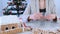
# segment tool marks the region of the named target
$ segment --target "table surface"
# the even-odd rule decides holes
[[[56,30],[60,28],[60,23],[58,22],[46,21],[32,21],[30,22],[25,23],[27,24],[27,25],[32,27],[33,28],[39,28],[45,30]]]
[[[56,22],[46,21],[30,21],[32,22],[27,22],[26,24],[27,26],[31,26],[33,28],[39,28],[45,30],[55,31],[60,28],[60,23]],[[32,34],[32,32],[30,31],[28,32],[24,32],[20,34]]]
[[[29,32],[18,33],[19,34],[32,34],[32,32],[31,31],[27,31]]]

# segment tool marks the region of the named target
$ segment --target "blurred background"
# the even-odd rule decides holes
[[[10,0],[0,0],[0,16],[3,16],[3,10],[1,9],[5,8],[8,4],[6,3]],[[59,17],[60,17],[59,13],[60,15],[60,3],[59,5],[60,1],[60,0],[54,0],[56,7],[56,12]],[[27,4],[29,3],[29,0],[26,0]]]

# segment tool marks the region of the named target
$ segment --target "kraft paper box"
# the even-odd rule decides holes
[[[11,29],[18,28],[18,24],[8,24],[6,25],[1,25],[1,30],[3,31]]]
[[[1,34],[15,34],[23,32],[23,29],[21,28],[15,28],[17,29],[6,31],[2,31]]]
[[[33,29],[32,32],[34,34],[60,34],[60,32],[56,30],[57,31],[51,31],[43,30],[39,29],[41,30],[37,29]]]
[[[2,22],[0,24],[0,34],[13,34],[23,32],[23,28],[21,27],[21,23],[18,17],[16,16],[8,15],[10,16],[2,16],[1,18]]]
[[[32,30],[33,34],[43,34],[41,32],[43,31],[38,29],[34,29]]]
[[[25,27],[24,29],[24,33],[26,31],[31,31],[32,29],[33,28]]]

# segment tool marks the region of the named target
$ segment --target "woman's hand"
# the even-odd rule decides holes
[[[39,20],[44,16],[40,13],[36,13],[34,14],[29,18],[32,18],[34,20]]]
[[[29,19],[34,20],[39,20],[44,16],[40,13],[34,13],[36,14],[30,15]]]
[[[52,20],[56,18],[56,15],[54,14],[50,14],[46,16],[43,16],[42,13],[36,13],[34,14],[29,16],[28,20],[30,21],[31,20],[39,20],[43,19]]]
[[[44,17],[47,18],[45,19],[51,20],[55,19],[56,15],[54,14],[50,14]]]

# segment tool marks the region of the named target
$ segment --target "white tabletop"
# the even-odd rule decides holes
[[[54,30],[54,31],[58,29],[60,29],[60,23],[56,22],[46,21],[33,21],[26,23],[27,25],[32,27],[33,28],[39,28],[45,30]]]
[[[31,33],[33,32],[29,31],[27,32],[17,33],[20,34],[33,34]]]

